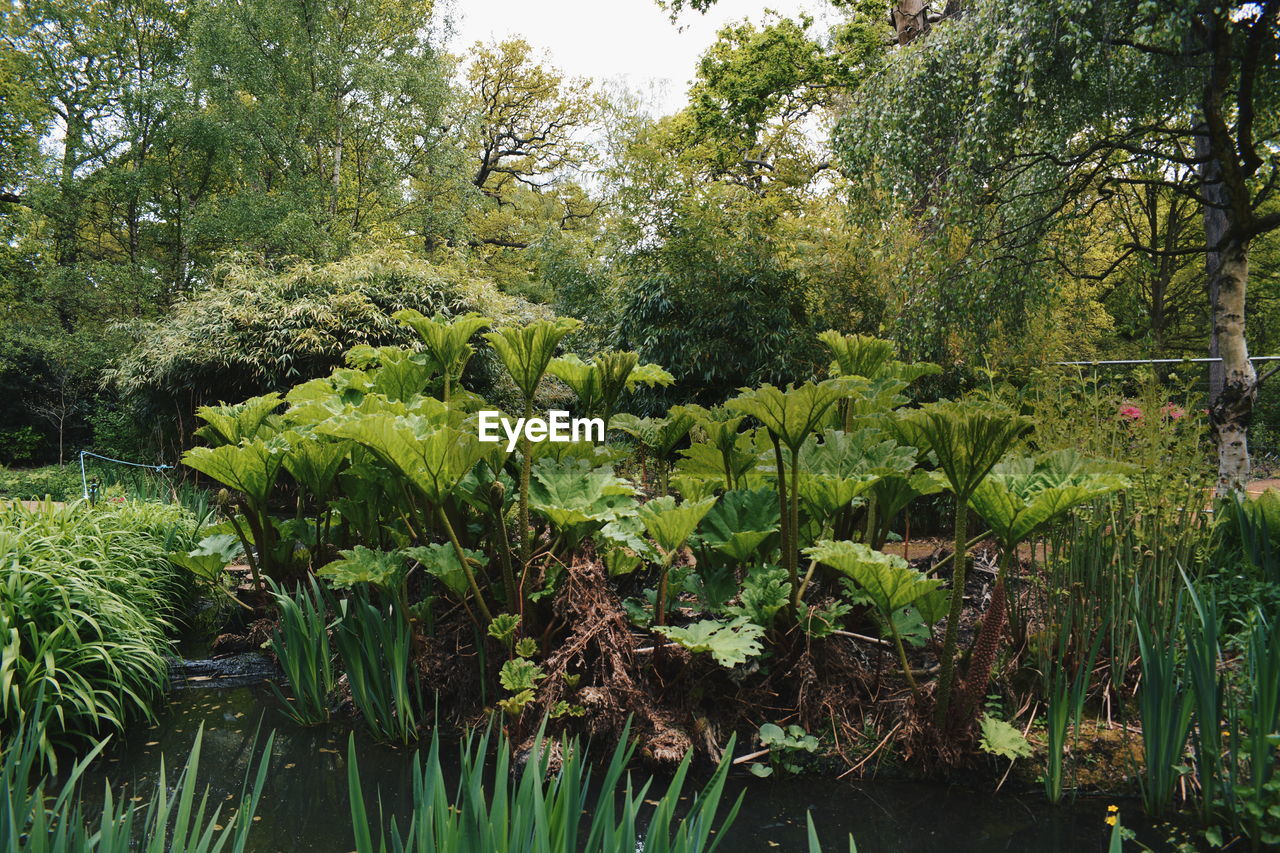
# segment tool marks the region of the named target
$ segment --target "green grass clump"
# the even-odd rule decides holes
[[[121,729],[130,718],[151,716],[151,706],[166,684],[167,631],[176,601],[185,593],[186,581],[170,564],[165,554],[171,549],[191,546],[196,524],[180,507],[131,504],[90,507],[82,502],[60,507],[45,503],[29,509],[17,504],[0,504],[0,734],[7,739],[24,723],[41,724],[43,756],[51,760],[58,745],[83,745],[86,739]]]
[[[307,587],[301,586],[291,594],[283,591],[272,582],[272,594],[279,611],[279,622],[272,635],[271,646],[287,679],[293,698],[292,702],[287,701],[279,689],[272,685],[287,714],[300,725],[313,725],[329,720],[328,696],[334,686],[333,654],[329,642],[325,598],[313,577]]]
[[[348,784],[356,853],[418,852],[423,853],[467,853],[480,850],[509,853],[712,853],[740,810],[744,794],[727,804],[724,795],[733,749],[732,739],[717,770],[700,790],[685,790],[693,752],[686,755],[662,795],[651,792],[652,778],[636,787],[627,769],[634,749],[628,726],[596,786],[582,745],[575,740],[550,740],[539,730],[523,769],[516,772],[512,764],[513,747],[503,734],[490,750],[490,732],[467,736],[461,744],[457,782],[447,783],[440,754],[440,739],[433,733],[426,757],[414,762],[412,810],[405,824],[373,818],[366,807],[353,736],[349,743]],[[811,819],[807,822],[809,852],[821,853],[821,847]],[[852,837],[847,848],[856,853]]]

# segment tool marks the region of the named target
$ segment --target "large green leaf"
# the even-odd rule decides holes
[[[575,319],[562,317],[554,320],[540,320],[521,327],[508,327],[489,332],[485,336],[507,369],[526,401],[532,401],[536,394],[538,386],[561,340],[580,326],[581,322]]]
[[[755,418],[784,444],[794,452],[818,425],[829,407],[853,391],[853,386],[845,379],[832,379],[818,383],[810,382],[781,389],[768,384],[744,392],[726,402],[727,408]]]
[[[1018,729],[1008,723],[989,714],[983,714],[979,722],[981,736],[979,745],[986,752],[1012,761],[1018,758],[1030,758],[1034,753],[1032,746]]]
[[[277,436],[269,439],[255,438],[238,445],[223,444],[217,447],[198,447],[188,450],[183,456],[184,464],[243,494],[255,508],[265,508],[268,496],[275,484],[289,448],[287,441]]]
[[[677,505],[673,496],[667,496],[649,501],[639,507],[638,514],[649,534],[668,556],[681,548],[716,501],[715,496],[696,501],[688,501]]]
[[[336,440],[328,436],[321,436],[309,430],[305,431],[295,429],[280,433],[287,440],[289,447],[283,462],[285,468],[298,484],[317,500],[324,501],[329,497],[338,471],[350,452],[351,442],[346,440]]]
[[[631,435],[656,458],[665,459],[669,457],[677,444],[688,435],[695,422],[693,415],[685,411],[680,407],[673,407],[666,418],[647,417],[643,418],[628,414],[620,414],[612,419],[611,426]]]
[[[428,384],[438,371],[432,362],[423,354],[415,353],[396,347],[383,347],[378,350],[378,367],[372,372],[371,391],[383,395],[389,399],[407,402],[424,393]]]
[[[737,434],[735,442],[723,450],[709,442],[696,442],[679,451],[679,457],[674,466],[675,472],[681,476],[714,482],[721,488],[730,488],[727,478],[731,476],[735,485],[741,483],[759,463],[759,457],[749,434]]]
[[[769,488],[749,490],[733,490],[725,493],[703,520],[700,535],[707,544],[738,562],[747,562],[759,555],[766,543],[774,539],[780,525],[780,512],[776,493]]]
[[[229,444],[236,445],[247,439],[253,439],[266,426],[269,435],[268,417],[279,408],[282,401],[278,393],[274,392],[250,398],[238,404],[207,406],[200,407],[195,414],[207,423],[195,431],[195,435],[205,440],[211,445]]]
[[[870,336],[854,334],[843,335],[833,330],[828,330],[818,335],[819,340],[831,351],[833,358],[830,368],[831,376],[855,376],[872,380],[889,379],[901,382],[903,387],[921,377],[941,373],[941,368],[937,365],[925,363],[908,364],[895,360],[896,348],[892,342]]]
[[[578,399],[579,409],[586,415],[595,414],[603,409],[603,398],[600,382],[600,372],[595,364],[584,362],[576,354],[571,353],[551,359],[547,372],[563,381],[575,394]]]
[[[766,629],[770,627],[777,613],[790,602],[791,586],[786,569],[774,566],[757,566],[750,569],[743,581],[740,593],[740,604],[726,608],[726,612],[743,616]]]
[[[226,566],[243,554],[243,547],[238,537],[230,533],[219,533],[208,536],[201,540],[196,548],[188,552],[171,552],[167,555],[173,564],[185,569],[199,580],[205,583],[215,584],[219,581]]]
[[[607,350],[596,355],[590,363],[583,362],[577,355],[569,354],[552,360],[547,371],[563,381],[576,393],[582,411],[588,415],[595,415],[610,419],[615,412],[622,392],[632,390],[638,383],[649,386],[673,384],[674,377],[656,364],[639,364],[638,353]]]
[[[381,461],[401,476],[432,503],[438,505],[444,502],[461,480],[485,453],[474,432],[434,424],[431,419],[416,415],[395,415],[380,413],[334,419],[318,425],[317,430],[337,437],[350,439],[367,448]]]
[[[634,514],[637,505],[634,499],[635,489],[629,482],[616,476],[609,466],[594,467],[587,460],[570,458],[562,460],[543,458],[532,467],[529,502],[530,509],[547,519],[557,529],[570,535],[574,545],[584,536],[623,516]]]
[[[659,626],[654,629],[681,646],[693,652],[708,652],[721,665],[730,668],[760,654],[764,650],[758,641],[764,632],[763,628],[743,618],[739,618],[728,622],[713,620],[703,620],[684,627]]]
[[[286,399],[290,406],[284,416],[287,422],[296,427],[309,427],[360,404],[370,389],[372,382],[366,371],[347,368],[337,368],[329,376],[310,380],[295,386],[287,393]]]
[[[1039,458],[1017,457],[1003,461],[994,467],[990,475],[974,491],[969,500],[970,506],[989,524],[1004,547],[1011,548],[1045,525],[1060,518],[1073,508],[1126,487],[1127,481],[1124,477],[1105,471],[1102,463],[1082,457],[1072,451],[1059,451]]]
[[[819,334],[818,338],[831,352],[834,359],[830,367],[832,376],[856,376],[870,379],[879,376],[882,368],[894,359],[896,347],[893,342],[873,337],[855,334],[843,335],[833,330],[828,330]]]
[[[933,454],[951,489],[962,500],[966,500],[996,464],[1032,428],[1029,419],[986,404],[974,402],[939,402],[906,412],[887,423],[901,442]]]
[[[397,590],[404,579],[406,568],[405,553],[377,551],[358,545],[353,549],[340,551],[341,558],[331,562],[317,570],[316,574],[329,580],[337,588],[350,588],[360,583],[367,583],[386,590]]]
[[[416,546],[405,550],[404,554],[422,565],[426,571],[438,579],[455,595],[461,598],[466,596],[469,591],[469,585],[455,549],[446,543],[435,543],[425,546]],[[468,560],[478,566],[486,566],[487,557],[481,552],[470,550],[464,550]]]
[[[741,426],[746,416],[741,414],[736,414],[731,410],[722,406],[709,409],[696,405],[685,405],[682,409],[695,418],[698,434],[696,441],[704,441],[722,451],[735,447],[738,439]]]
[[[918,612],[923,624],[931,626],[937,624],[947,615],[950,604],[950,594],[946,589],[938,588],[918,598],[913,602],[913,606]]]
[[[947,487],[945,478],[938,472],[916,470],[907,475],[898,474],[885,476],[871,485],[870,493],[876,502],[877,511],[882,517],[891,518],[907,506],[911,501],[920,496],[938,493]]]
[[[415,330],[422,339],[431,367],[454,383],[460,378],[474,350],[469,342],[479,331],[492,326],[492,320],[477,313],[470,313],[451,319],[439,313],[430,318],[413,309],[404,309],[392,314],[393,318]]]
[[[825,540],[804,550],[807,556],[835,569],[850,578],[871,601],[884,618],[889,619],[898,608],[912,604],[941,586],[942,580],[928,578],[912,568],[900,557],[876,551],[861,543]]]
[[[799,494],[815,518],[829,517],[869,490],[883,477],[904,474],[914,466],[915,449],[897,444],[877,430],[865,429],[852,433],[829,429],[823,432],[821,443],[812,435],[800,448]]]
[[[652,561],[659,560],[659,556],[653,547],[644,537],[646,529],[643,521],[638,514],[625,515],[606,524],[598,533],[597,541],[607,549],[621,549]]]
[[[799,456],[801,473],[810,475],[839,479],[857,479],[868,473],[882,476],[907,473],[915,466],[916,449],[899,444],[879,430],[865,428],[851,433],[828,429],[822,433],[820,442],[814,436],[800,448]]]

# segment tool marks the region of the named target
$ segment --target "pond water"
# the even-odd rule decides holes
[[[1083,853],[1106,850],[1109,830],[1104,821],[1108,799],[1083,799],[1053,807],[1034,795],[1020,796],[932,784],[890,781],[850,782],[796,778],[759,779],[743,772],[730,779],[731,798],[746,789],[744,806],[720,849],[738,853],[805,850],[805,811],[812,813],[826,850],[846,850],[845,836],[852,832],[861,853],[994,853],[998,851],[1035,851],[1039,853]],[[270,772],[248,849],[253,853],[308,851],[343,853],[352,849],[347,796],[346,758],[349,729],[339,725],[299,728],[275,711],[275,700],[266,686],[176,690],[157,724],[130,732],[90,775],[85,794],[98,796],[103,775],[127,786],[130,796],[150,797],[162,753],[172,775],[187,756],[201,723],[205,729],[199,779],[210,786],[213,803],[237,797],[244,776],[267,732],[276,729]],[[384,810],[392,814],[405,812],[414,750],[391,748],[364,740],[357,731],[358,755],[367,794],[379,789]],[[1139,817],[1137,802],[1122,802],[1127,826]]]

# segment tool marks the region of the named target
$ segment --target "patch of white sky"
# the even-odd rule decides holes
[[[715,41],[717,32],[727,24],[747,20],[760,25],[770,11],[793,18],[805,13],[814,18],[817,31],[824,31],[831,6],[824,0],[720,0],[705,14],[686,9],[673,24],[668,12],[654,0],[455,0],[444,8],[450,51],[459,55],[476,42],[500,41],[512,37],[522,38],[556,67],[570,77],[582,77],[639,94],[648,110],[659,115],[673,113],[687,104],[687,91],[700,57]]]

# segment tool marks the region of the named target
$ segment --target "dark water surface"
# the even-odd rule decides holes
[[[1087,853],[1106,850],[1110,831],[1104,822],[1108,800],[1084,800],[1052,807],[1038,797],[991,793],[935,784],[882,781],[851,783],[809,778],[757,779],[745,773],[732,777],[730,802],[742,789],[747,793],[743,808],[719,849],[728,853],[764,853],[805,850],[805,811],[811,812],[827,851],[847,850],[846,836],[852,832],[860,853],[994,853],[1007,850],[1040,853]],[[251,853],[301,852],[336,853],[353,850],[347,794],[347,728],[337,725],[300,729],[274,710],[275,700],[264,685],[252,687],[177,690],[157,725],[132,731],[91,775],[85,794],[97,797],[103,776],[127,785],[130,796],[149,797],[155,785],[161,753],[165,756],[170,782],[186,758],[201,724],[205,727],[199,781],[210,786],[212,803],[237,798],[248,767],[255,763],[267,731],[276,731],[268,778],[249,846]],[[387,814],[407,814],[413,752],[371,743],[356,733],[359,761],[372,815],[377,815],[376,790]],[[1138,804],[1122,802],[1126,825],[1139,819]],[[454,748],[442,744],[442,755],[447,758]]]

